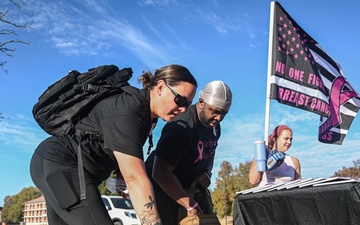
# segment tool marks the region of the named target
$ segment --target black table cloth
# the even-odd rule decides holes
[[[316,187],[312,186],[301,188],[286,189],[264,192],[245,194],[238,194],[235,199],[234,204],[234,225],[260,225],[264,224],[269,225],[354,225],[360,225],[360,182],[351,183],[335,184]]]

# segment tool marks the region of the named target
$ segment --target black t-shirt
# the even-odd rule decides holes
[[[150,100],[149,93],[144,90],[138,90],[134,88],[134,90],[139,92],[143,99],[139,99],[125,92],[107,98],[101,101],[89,112],[88,116],[82,119],[76,126],[77,129],[90,131],[91,130],[99,132],[103,137],[104,142],[95,141],[91,141],[81,144],[84,167],[93,174],[103,179],[107,178],[110,172],[118,166],[112,150],[117,151],[139,158],[143,160],[143,146],[149,134],[151,127],[151,121],[149,104]],[[56,163],[69,166],[77,166],[77,149],[79,141],[75,136],[62,136],[58,137],[51,137],[47,139],[35,150],[45,158]]]
[[[186,111],[175,118],[173,122],[166,124],[163,129],[161,136],[157,144],[156,148],[146,160],[146,166],[148,174],[152,174],[151,173],[154,158],[154,154],[175,167],[174,171],[173,171],[184,188],[189,188],[194,179],[202,172],[208,168],[209,163],[213,163],[215,152],[221,132],[220,125],[214,127],[206,127],[202,125],[197,116],[196,106],[192,104]]]

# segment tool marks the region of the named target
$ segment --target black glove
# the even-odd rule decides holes
[[[275,150],[271,150],[273,151],[270,151],[267,157],[267,161],[266,163],[268,172],[269,171],[275,169],[281,165],[284,161],[285,157],[285,154],[286,153]]]

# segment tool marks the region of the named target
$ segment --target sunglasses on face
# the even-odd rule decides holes
[[[166,85],[175,96],[174,101],[179,107],[187,107],[191,105],[191,102],[187,100],[187,98],[183,96],[182,96],[175,91],[172,87],[165,82]]]

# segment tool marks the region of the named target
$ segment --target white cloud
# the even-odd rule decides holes
[[[246,33],[250,37],[255,39],[255,33],[253,28],[249,22],[251,18],[246,14],[240,14],[237,10],[231,9],[226,8],[229,4],[217,1],[208,1],[208,0],[199,2],[189,1],[162,0],[144,0],[140,1],[140,5],[145,6],[150,6],[155,7],[161,11],[162,13],[166,13],[173,17],[180,18],[184,21],[191,23],[199,23],[200,26],[205,25],[213,27],[217,32],[223,35],[227,35],[229,32],[236,31],[242,31]],[[218,13],[218,12],[226,11],[226,13]]]
[[[62,1],[41,1],[29,0],[27,6],[27,13],[26,17],[32,22],[32,28],[28,32],[39,32],[48,39],[48,42],[55,46],[61,52],[67,55],[74,55],[78,56],[87,55],[122,56],[128,53],[115,51],[116,47],[120,46],[129,51],[150,67],[155,68],[168,62],[179,61],[188,57],[191,47],[187,47],[187,44],[179,38],[178,30],[167,24],[167,21],[156,21],[161,23],[151,24],[143,14],[143,18],[151,32],[145,32],[144,27],[140,28],[143,24],[136,25],[133,21],[130,23],[128,18],[124,18],[120,8],[118,12],[113,8],[115,4],[110,1],[103,0],[99,1],[92,0]],[[221,7],[225,7],[216,1],[211,2],[205,7],[191,1],[179,2],[172,0],[147,0],[137,2],[144,7],[156,7],[159,13],[164,14],[183,23],[199,23],[199,26],[205,25],[209,27],[213,27],[219,34],[227,34],[232,31],[240,31],[245,32],[251,37],[255,36],[252,28],[246,15],[238,14],[232,11],[225,15],[220,14],[216,11]]]
[[[176,0],[142,0],[138,2],[140,3],[138,4],[145,6],[161,6],[165,5],[172,4],[176,3]]]
[[[160,39],[153,40],[143,33],[141,30],[127,22],[121,15],[111,15],[110,10],[106,12],[106,7],[110,7],[104,1],[100,2],[88,0],[77,1],[77,5],[63,2],[51,2],[35,1],[29,0],[29,7],[28,11],[33,15],[31,19],[33,22],[31,33],[36,30],[42,32],[45,37],[47,36],[49,41],[62,52],[68,55],[106,55],[127,54],[123,52],[121,53],[114,51],[114,47],[120,46],[130,51],[142,60],[146,64],[153,67],[157,67],[173,59],[176,51],[171,53],[165,46],[169,46],[169,44]]]
[[[26,150],[24,151],[31,149],[32,152],[36,147],[44,138],[49,136],[39,128],[34,128],[30,120],[22,115],[12,117],[8,117],[5,115],[5,119],[2,120],[0,124],[0,140],[3,146],[7,149],[8,147],[17,149]]]

